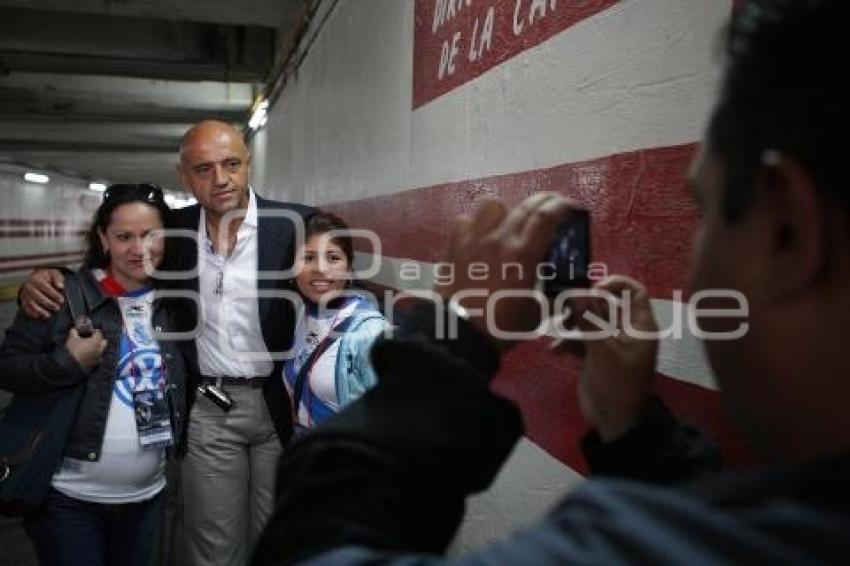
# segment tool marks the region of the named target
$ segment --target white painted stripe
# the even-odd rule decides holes
[[[6,238],[0,239],[0,261],[7,257],[12,256],[44,254],[50,254],[66,252],[72,253],[77,252],[82,253],[83,236],[64,239],[55,239],[47,237],[33,238]]]
[[[24,270],[5,273],[0,274],[0,285],[15,285],[23,283],[27,281],[32,273],[33,268],[28,268]],[[82,264],[79,262],[69,263],[57,262],[51,265],[62,265],[71,269],[76,269]]]
[[[378,263],[378,273],[368,278],[378,284],[402,291],[418,291],[431,289],[436,278],[435,276],[436,264],[404,258],[395,258],[384,255]],[[355,271],[365,271],[370,267],[373,261],[373,254],[355,253],[354,267]]]
[[[466,552],[504,538],[514,530],[531,525],[542,518],[567,493],[583,483],[583,477],[572,469],[551,456],[528,439],[524,437],[517,445],[490,488],[485,492],[469,499],[467,503],[467,512],[450,551],[453,555]]]
[[[395,193],[412,188],[409,177],[414,7],[414,0],[352,0],[339,3],[309,53],[298,73],[290,81],[270,113],[267,125],[254,140],[254,182],[264,196],[311,204],[337,202]]]
[[[720,67],[716,56],[717,34],[731,13],[730,0],[627,0],[580,23],[491,70],[472,81],[413,112],[410,187],[423,187],[437,184],[537,169],[647,148],[690,143],[700,139],[714,96]]]
[[[676,302],[669,300],[651,299],[653,312],[660,328],[669,328],[674,319],[674,313],[679,312],[681,316],[679,320],[684,331],[678,339],[668,338],[662,339],[659,345],[659,350],[657,368],[659,373],[686,382],[712,390],[717,390],[717,384],[705,354],[702,342],[688,329],[686,305],[679,309]]]
[[[367,12],[350,2],[341,4],[301,68],[299,80],[290,83],[270,113],[268,126],[255,139],[254,181],[266,196],[299,202],[319,204],[381,196],[442,183],[527,171],[648,148],[699,141],[714,97],[719,70],[717,35],[731,12],[731,0],[627,0],[570,28],[420,108],[411,112],[412,86],[413,1],[375,0]],[[323,92],[324,104],[315,104],[314,93]]]
[[[19,270],[0,273],[0,281],[4,284],[14,282],[22,282],[27,280],[32,273],[34,267],[27,267]],[[53,265],[59,265],[58,263]]]
[[[687,320],[687,306],[679,302],[665,299],[651,299],[652,308],[660,329],[671,328],[675,319],[682,330],[678,337],[672,336],[663,338],[659,344],[658,371],[663,375],[709,389],[716,390],[717,386],[704,352],[703,346],[690,330]],[[402,258],[395,258],[384,256],[379,263],[378,273],[370,279],[378,284],[403,291],[426,291],[432,289],[437,274],[448,278],[448,272],[437,264]],[[372,255],[357,253],[355,260],[355,269],[365,269],[372,261]]]
[[[83,256],[85,252],[70,251],[66,254],[60,255],[55,255],[51,254],[43,257],[36,257],[24,259],[14,259],[14,256],[0,256],[0,268],[10,268],[19,267],[24,268],[31,265],[48,262],[59,262],[79,259]]]

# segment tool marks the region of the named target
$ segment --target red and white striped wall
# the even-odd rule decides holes
[[[680,314],[679,290],[687,294],[689,255],[698,220],[682,178],[703,132],[719,78],[718,34],[732,11],[732,0],[370,0],[340,0],[320,30],[297,76],[292,77],[254,143],[255,187],[270,197],[322,205],[342,215],[352,226],[374,230],[382,237],[382,268],[375,281],[394,288],[428,288],[443,252],[452,217],[473,210],[482,199],[497,195],[513,205],[535,191],[552,190],[571,196],[591,211],[594,260],[606,263],[611,271],[631,275],[648,284],[656,313],[664,325]],[[575,444],[587,428],[578,414],[575,391],[578,363],[550,355],[543,340],[520,346],[508,356],[494,386],[521,405],[528,434],[491,490],[473,501],[458,547],[474,546],[534,519],[587,469]],[[710,430],[735,465],[747,464],[747,454],[722,415],[714,383],[698,342],[687,333],[683,339],[663,341],[658,366],[658,390],[678,414]],[[403,266],[418,265],[423,276],[415,282],[401,275]]]
[[[100,196],[81,186],[81,181],[64,179],[54,174],[48,184],[37,184],[24,181],[21,169],[11,166],[1,166],[0,171],[0,192],[3,196],[0,212],[0,289],[12,287],[25,280],[33,269],[41,266],[75,265],[82,259],[84,248],[83,239],[92,214],[99,202]],[[0,300],[8,298],[10,294],[0,292]]]

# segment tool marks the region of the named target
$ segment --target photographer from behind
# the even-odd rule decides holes
[[[546,518],[506,539],[451,561],[457,564],[573,564],[669,563],[678,564],[845,564],[850,553],[850,498],[846,486],[850,465],[850,386],[847,338],[850,327],[850,203],[843,140],[850,128],[850,97],[835,70],[844,64],[850,4],[843,0],[747,0],[736,10],[726,45],[727,60],[718,104],[688,177],[703,220],[696,237],[690,289],[738,291],[748,303],[747,333],[730,340],[704,340],[727,411],[762,464],[751,472],[715,474],[713,451],[697,432],[681,426],[651,393],[657,344],[626,328],[649,331],[655,327],[645,288],[627,277],[611,277],[595,287],[601,298],[584,300],[580,311],[619,331],[586,343],[579,386],[580,410],[593,429],[582,446],[595,478],[561,500]],[[516,262],[526,268],[512,279],[457,280],[436,290],[443,300],[418,303],[391,337],[380,340],[371,352],[379,385],[291,448],[282,460],[276,511],[253,558],[258,565],[310,560],[314,563],[439,563],[462,518],[466,497],[487,487],[523,431],[518,407],[488,389],[506,343],[493,340],[493,329],[526,331],[539,325],[540,308],[529,308],[529,297],[504,297],[487,310],[487,298],[503,290],[526,291],[536,285],[533,266],[542,260],[560,221],[571,213],[569,203],[556,195],[536,194],[508,212],[502,203],[486,203],[473,218],[457,220],[447,258],[461,275],[472,262],[485,262],[496,275],[503,262]],[[711,318],[712,332],[738,329],[740,316]],[[460,315],[458,339],[441,338],[440,325]],[[446,304],[467,288],[485,290],[446,309]],[[617,311],[606,316],[612,301]]]

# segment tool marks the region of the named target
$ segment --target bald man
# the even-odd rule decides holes
[[[177,226],[198,231],[198,244],[185,238],[177,255],[180,270],[198,269],[198,277],[183,282],[184,288],[200,293],[200,314],[190,305],[178,311],[186,316],[185,328],[194,328],[199,321],[195,349],[190,348],[189,364],[201,387],[217,386],[233,400],[233,408],[227,411],[199,393],[190,412],[188,448],[183,470],[185,524],[190,562],[200,565],[243,565],[272,510],[276,466],[291,429],[289,405],[280,375],[279,361],[267,354],[284,352],[289,346],[294,326],[294,313],[290,301],[261,297],[251,291],[282,291],[284,280],[258,277],[258,273],[287,270],[292,264],[295,227],[292,218],[306,218],[313,210],[305,206],[264,200],[249,186],[251,158],[241,134],[226,123],[205,120],[192,127],[182,139],[178,172],[182,183],[198,201],[198,205],[175,211]]]
[[[289,348],[296,319],[292,301],[278,295],[287,290],[284,278],[274,275],[292,266],[296,225],[314,212],[310,207],[262,199],[249,185],[251,158],[241,133],[225,122],[207,120],[190,127],[180,143],[178,174],[183,186],[193,194],[199,204],[173,211],[174,227],[186,231],[182,237],[169,237],[170,269],[183,274],[164,283],[185,297],[169,301],[178,325],[195,339],[185,343],[184,353],[196,396],[190,398],[186,455],[182,470],[186,549],[189,562],[198,565],[245,565],[255,542],[272,511],[277,462],[292,431],[290,405],[280,377],[281,354]],[[36,272],[21,292],[22,306],[33,316],[48,316],[62,300],[51,283],[62,278],[48,270]],[[215,397],[219,390],[230,402]]]

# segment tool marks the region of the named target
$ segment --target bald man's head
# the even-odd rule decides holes
[[[178,173],[183,184],[195,197],[210,217],[214,220],[233,210],[248,208],[248,186],[251,159],[242,134],[230,124],[216,120],[204,120],[191,127],[184,135],[180,144],[180,161],[178,167]]]
[[[198,139],[206,139],[220,135],[227,135],[239,139],[244,147],[244,137],[240,131],[230,124],[219,120],[209,119],[197,123],[192,126],[185,132],[180,141],[179,148],[180,157],[182,158],[186,147],[194,142]]]

